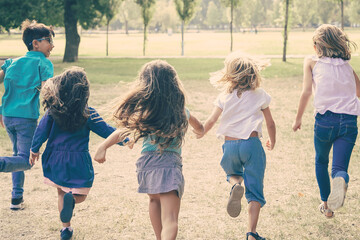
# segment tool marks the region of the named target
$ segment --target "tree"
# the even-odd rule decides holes
[[[360,4],[358,2],[352,1],[350,5],[350,20],[352,24],[358,26],[360,23]]]
[[[153,13],[153,7],[155,3],[155,0],[136,0],[136,2],[141,8],[141,14],[143,19],[144,31],[143,50],[143,55],[145,56],[146,45],[147,37],[147,28],[150,21],[152,17]]]
[[[301,1],[294,1],[294,12],[298,22],[302,27],[304,32],[307,26],[314,18],[316,14],[316,2],[315,2],[312,0],[303,0]],[[311,6],[313,7],[308,7]]]
[[[184,56],[184,28],[187,23],[191,20],[194,15],[195,11],[196,4],[196,0],[175,0],[176,9],[179,17],[180,17],[181,21],[181,28],[182,44],[182,48],[181,55]]]
[[[110,22],[115,16],[119,8],[120,4],[122,0],[102,0],[101,3],[101,4],[103,7],[106,20],[106,56],[108,56],[108,38],[109,26]]]
[[[129,28],[137,28],[142,26],[142,24],[140,10],[137,4],[132,0],[124,0],[121,2],[120,11],[120,17],[121,21],[124,23],[125,30],[125,32],[128,36],[129,32]]]
[[[286,50],[287,46],[288,30],[288,26],[289,10],[289,1],[291,0],[285,0],[285,15],[284,32],[284,39],[283,52],[283,56],[282,61],[285,62],[286,62]]]
[[[222,4],[223,4],[227,7],[230,7],[230,24],[229,22],[230,28],[230,52],[232,52],[233,48],[233,24],[234,8],[239,5],[240,5],[240,0],[221,0]]]

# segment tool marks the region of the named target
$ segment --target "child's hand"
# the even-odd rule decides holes
[[[292,126],[293,131],[296,132],[296,131],[301,129],[301,119],[299,120],[295,120],[295,121]]]
[[[38,161],[40,154],[39,152],[35,153],[30,150],[30,152],[29,163],[33,166],[35,164],[35,160]]]
[[[0,113],[0,124],[4,129],[5,127],[3,121],[2,115]]]
[[[271,151],[272,150],[273,150],[275,143],[273,143],[269,138],[266,143],[266,145],[267,149]]]
[[[127,145],[129,149],[133,149],[133,147],[135,143],[135,141],[134,140],[130,140],[126,143],[126,147]]]
[[[192,129],[193,133],[195,133],[197,139],[198,139],[202,138],[205,134],[204,131],[201,131],[201,132],[194,129]]]
[[[94,160],[98,162],[99,163],[104,163],[106,160],[106,149],[104,149],[101,145],[97,150],[94,157]]]

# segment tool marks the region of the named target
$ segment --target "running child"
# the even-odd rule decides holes
[[[351,56],[351,47],[356,48],[356,44],[350,40],[342,30],[332,25],[324,24],[319,27],[315,32],[313,36],[313,43],[316,56],[304,58],[304,67],[303,88],[295,121],[292,127],[294,131],[301,129],[302,117],[313,90],[314,92],[315,124],[314,129],[315,163],[315,170],[321,198],[322,202],[319,207],[320,212],[328,218],[334,217],[334,211],[343,206],[346,193],[349,181],[348,168],[352,151],[358,134],[357,121],[357,116],[360,115],[360,84],[359,79],[349,63]],[[329,160],[329,152],[333,147],[333,156],[331,173],[332,183],[330,187],[330,179],[328,170]]]
[[[225,67],[213,75],[210,80],[214,86],[222,90],[222,91],[215,101],[215,106],[211,114],[204,124],[204,133],[196,135],[199,138],[203,137],[214,125],[221,115],[220,123],[217,132],[217,136],[225,141],[222,147],[223,151],[223,156],[220,164],[227,175],[227,180],[232,186],[227,206],[227,212],[232,217],[237,217],[241,211],[241,202],[244,192],[249,205],[248,210],[249,216],[248,231],[245,238],[250,240],[254,239],[259,240],[266,239],[260,236],[256,231],[260,210],[266,203],[263,192],[263,182],[266,164],[266,157],[260,139],[262,135],[262,124],[265,117],[269,138],[266,145],[269,150],[273,150],[276,139],[276,128],[270,110],[269,106],[271,98],[260,86],[260,65],[253,60],[238,53],[234,52],[225,59]],[[245,190],[242,185],[242,181],[244,181]]]
[[[181,148],[189,123],[197,134],[202,134],[203,126],[185,107],[185,96],[182,84],[174,68],[165,61],[155,60],[144,65],[140,72],[134,89],[125,96],[124,100],[120,102],[114,115],[120,128],[125,128],[116,131],[99,146],[94,159],[100,163],[105,161],[106,150],[125,136],[131,133],[134,143],[143,138],[141,156],[136,162],[139,187],[137,192],[149,194],[149,215],[157,240],[176,239],[178,228],[178,216],[180,208],[180,203],[184,190],[184,178],[182,172]]]
[[[25,176],[24,171],[30,169],[29,157],[32,138],[37,125],[37,120],[39,117],[39,109],[40,103],[39,98],[39,94],[41,87],[45,81],[53,76],[53,65],[48,58],[54,46],[52,37],[56,36],[51,27],[35,21],[31,22],[27,20],[22,23],[23,34],[22,39],[28,51],[24,56],[14,59],[7,59],[1,67],[0,74],[0,83],[4,82],[5,91],[2,97],[2,106],[0,106],[0,123],[6,130],[11,140],[13,147],[13,157],[0,157],[0,172],[12,172],[12,181],[13,185],[10,209],[15,210],[23,209],[23,197]]]
[[[47,144],[44,152],[42,155],[42,165],[44,177],[44,182],[49,185],[57,188],[58,196],[58,207],[63,227],[61,231],[61,240],[71,239],[73,232],[70,222],[75,204],[83,202],[86,198],[92,186],[94,179],[94,172],[91,158],[89,152],[89,135],[91,131],[104,138],[108,137],[115,129],[107,124],[99,115],[96,110],[88,106],[89,92],[89,83],[84,69],[73,67],[47,81],[42,90],[44,108],[47,110],[36,129],[32,143],[30,155],[30,164],[34,166],[35,160],[39,160],[39,150],[43,143],[47,140]],[[119,140],[119,145],[123,145],[123,142]]]

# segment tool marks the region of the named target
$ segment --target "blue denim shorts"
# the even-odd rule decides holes
[[[223,145],[223,156],[220,164],[224,170],[227,175],[227,180],[234,175],[243,177],[245,186],[245,196],[248,202],[255,201],[259,202],[262,206],[266,203],[263,192],[263,184],[264,176],[266,165],[266,156],[261,143],[260,139],[256,137],[252,137],[245,140],[227,140]]]

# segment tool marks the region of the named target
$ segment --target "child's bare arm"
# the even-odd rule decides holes
[[[0,83],[2,83],[4,79],[5,75],[4,71],[2,69],[0,72]]]
[[[264,109],[262,109],[265,120],[268,132],[269,138],[271,138],[267,141],[266,145],[269,150],[271,150],[274,148],[276,141],[276,126],[271,114],[270,108],[268,107]]]
[[[207,120],[206,121],[204,125],[204,133],[201,135],[197,135],[197,138],[201,138],[202,137],[214,126],[220,116],[222,112],[222,109],[216,106],[213,110],[211,114]]]
[[[106,161],[106,150],[113,145],[123,140],[122,133],[123,133],[120,129],[116,130],[107,138],[99,145],[96,151],[94,158],[94,160],[100,163],[102,163]]]
[[[312,94],[312,69],[314,62],[310,59],[305,59],[303,73],[304,71],[303,84],[303,89],[301,95],[297,113],[297,115],[292,127],[294,131],[298,131],[296,130],[301,129],[301,123],[303,114],[306,108],[308,102]]]
[[[356,73],[355,72],[354,70],[353,74],[354,72],[356,87],[356,93],[357,97],[360,97],[360,82],[358,77]]]
[[[196,135],[200,135],[204,133],[204,127],[202,123],[195,117],[190,113],[190,115],[189,122],[193,129],[193,131]]]

